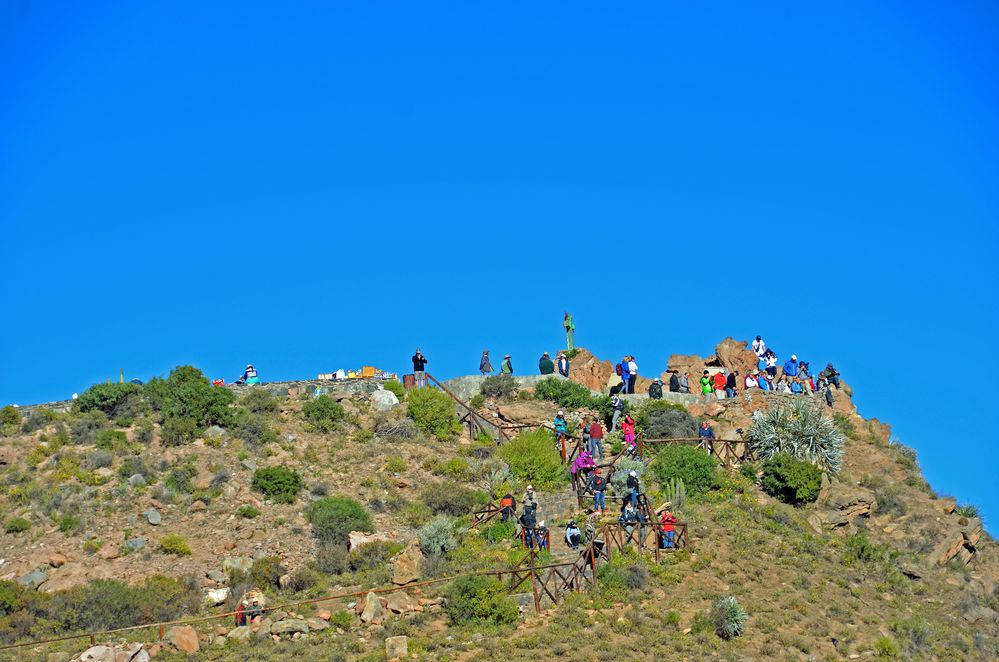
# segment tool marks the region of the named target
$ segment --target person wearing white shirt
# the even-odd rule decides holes
[[[752,343],[752,349],[755,354],[758,358],[762,358],[766,352],[766,344],[762,339],[760,335],[757,335],[755,340]]]
[[[752,374],[747,374],[744,380],[744,385],[746,390],[753,388],[759,388],[758,377],[758,371],[754,370]]]
[[[629,376],[628,383],[628,393],[634,394],[638,373],[638,367],[633,356],[629,356],[628,362],[627,364]]]

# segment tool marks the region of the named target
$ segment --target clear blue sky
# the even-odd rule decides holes
[[[166,374],[174,364],[194,363],[212,377],[234,378],[252,360],[266,379],[293,378],[366,363],[404,371],[415,346],[422,346],[441,377],[475,371],[481,348],[512,353],[518,369],[532,369],[541,350],[560,347],[563,308],[576,315],[578,343],[608,358],[633,352],[645,373],[660,372],[669,353],[709,353],[721,337],[762,335],[784,356],[793,352],[819,366],[832,359],[855,388],[862,414],[889,421],[902,441],[916,447],[933,487],[999,516],[992,423],[999,207],[999,10],[990,2],[728,3],[532,3],[293,3],[275,12],[273,3],[65,3],[17,0],[0,9],[0,403],[61,399],[125,368],[128,378]]]

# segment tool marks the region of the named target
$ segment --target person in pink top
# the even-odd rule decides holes
[[[627,446],[629,454],[634,454],[636,448],[635,437],[635,428],[636,424],[634,420],[630,415],[626,415],[621,424],[621,428],[623,433],[625,442]]]
[[[590,453],[584,450],[574,460],[570,468],[573,489],[578,492],[581,487],[587,484],[590,472],[595,468],[595,463]]]

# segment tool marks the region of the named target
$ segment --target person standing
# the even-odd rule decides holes
[[[570,366],[569,361],[565,352],[560,352],[558,356],[558,361],[557,366],[559,374],[566,378],[570,377],[569,376],[569,372]]]
[[[662,549],[670,549],[674,547],[675,527],[677,520],[671,511],[672,504],[667,501],[666,508],[661,516],[660,522],[662,529]]]
[[[710,426],[708,421],[704,421],[699,430],[700,445],[706,449],[710,454],[714,454],[713,443],[715,439],[715,435],[713,430]]]
[[[767,349],[766,344],[762,339],[760,335],[757,335],[755,340],[752,343],[752,350],[758,358],[762,358],[765,354]]]
[[[482,356],[480,360],[480,366],[479,368],[482,375],[486,375],[490,374],[493,370],[490,360],[489,356],[489,352],[487,349],[483,351]]]
[[[635,394],[635,387],[638,376],[638,367],[634,356],[629,356],[627,364],[628,370],[628,394]]]
[[[701,379],[700,377],[701,392],[705,399],[706,400],[712,394],[713,388],[713,383],[708,370],[704,370]]]
[[[614,394],[611,399],[611,403],[613,407],[612,423],[610,428],[610,432],[614,432],[616,428],[617,422],[625,407],[625,403],[623,399],[618,396],[620,395]]]
[[[640,491],[640,484],[637,472],[635,470],[631,470],[628,475],[626,482],[626,486],[632,506],[637,508]]]
[[[662,380],[657,378],[656,380],[651,383],[648,390],[649,398],[656,400],[662,399],[663,395]]]
[[[589,486],[594,495],[594,511],[598,511],[602,514],[606,513],[605,492],[607,484],[606,478],[602,476],[601,469],[598,468],[591,474]]]
[[[681,388],[680,380],[678,376],[678,370],[672,370],[670,374],[669,381],[669,392],[674,393],[679,393]]]
[[[511,357],[509,354],[506,354],[501,364],[501,368],[500,370],[501,374],[511,376],[513,375],[513,371]]]
[[[718,400],[722,400],[725,399],[725,394],[726,378],[723,372],[720,371],[715,373],[712,379],[715,395]]]
[[[426,386],[426,376],[425,367],[428,361],[422,353],[421,349],[417,348],[416,352],[412,358],[415,382],[417,387],[422,387]]]
[[[690,377],[689,372],[684,372],[679,379],[679,393],[691,394],[689,381]]]
[[[785,377],[793,378],[797,376],[799,371],[799,364],[796,355],[792,355],[790,359],[783,365],[783,373]]]
[[[567,342],[567,350],[571,352],[574,348],[574,329],[575,329],[572,317],[568,311],[565,311],[563,325],[566,332]]]
[[[735,370],[727,375],[725,389],[727,398],[732,398],[736,397],[737,387],[737,379],[740,371]]]
[[[539,361],[539,371],[541,375],[552,375],[555,371],[555,367],[554,362],[551,361],[548,352],[544,352]]]
[[[766,362],[766,373],[772,378],[776,378],[778,357],[772,350],[768,350],[765,356]]]
[[[602,440],[605,433],[598,417],[595,416],[592,420],[592,423],[589,430],[590,438],[590,455],[596,457],[598,452],[601,460],[605,459],[602,446]]]

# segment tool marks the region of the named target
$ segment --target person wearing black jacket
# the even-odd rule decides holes
[[[630,471],[626,481],[626,487],[629,491],[629,496],[631,504],[636,507],[638,503],[638,496],[640,492],[640,485],[637,473],[635,470]]]
[[[421,387],[426,386],[426,378],[425,365],[429,362],[418,347],[412,359],[414,372],[414,377],[417,387]]]
[[[649,397],[652,399],[662,399],[663,395],[662,387],[662,383],[659,378],[651,383],[648,390]]]
[[[680,383],[677,370],[672,370],[669,380],[669,392],[674,393],[680,392]]]
[[[729,373],[726,379],[726,398],[734,398],[736,395],[737,378],[739,374],[738,370]]]

